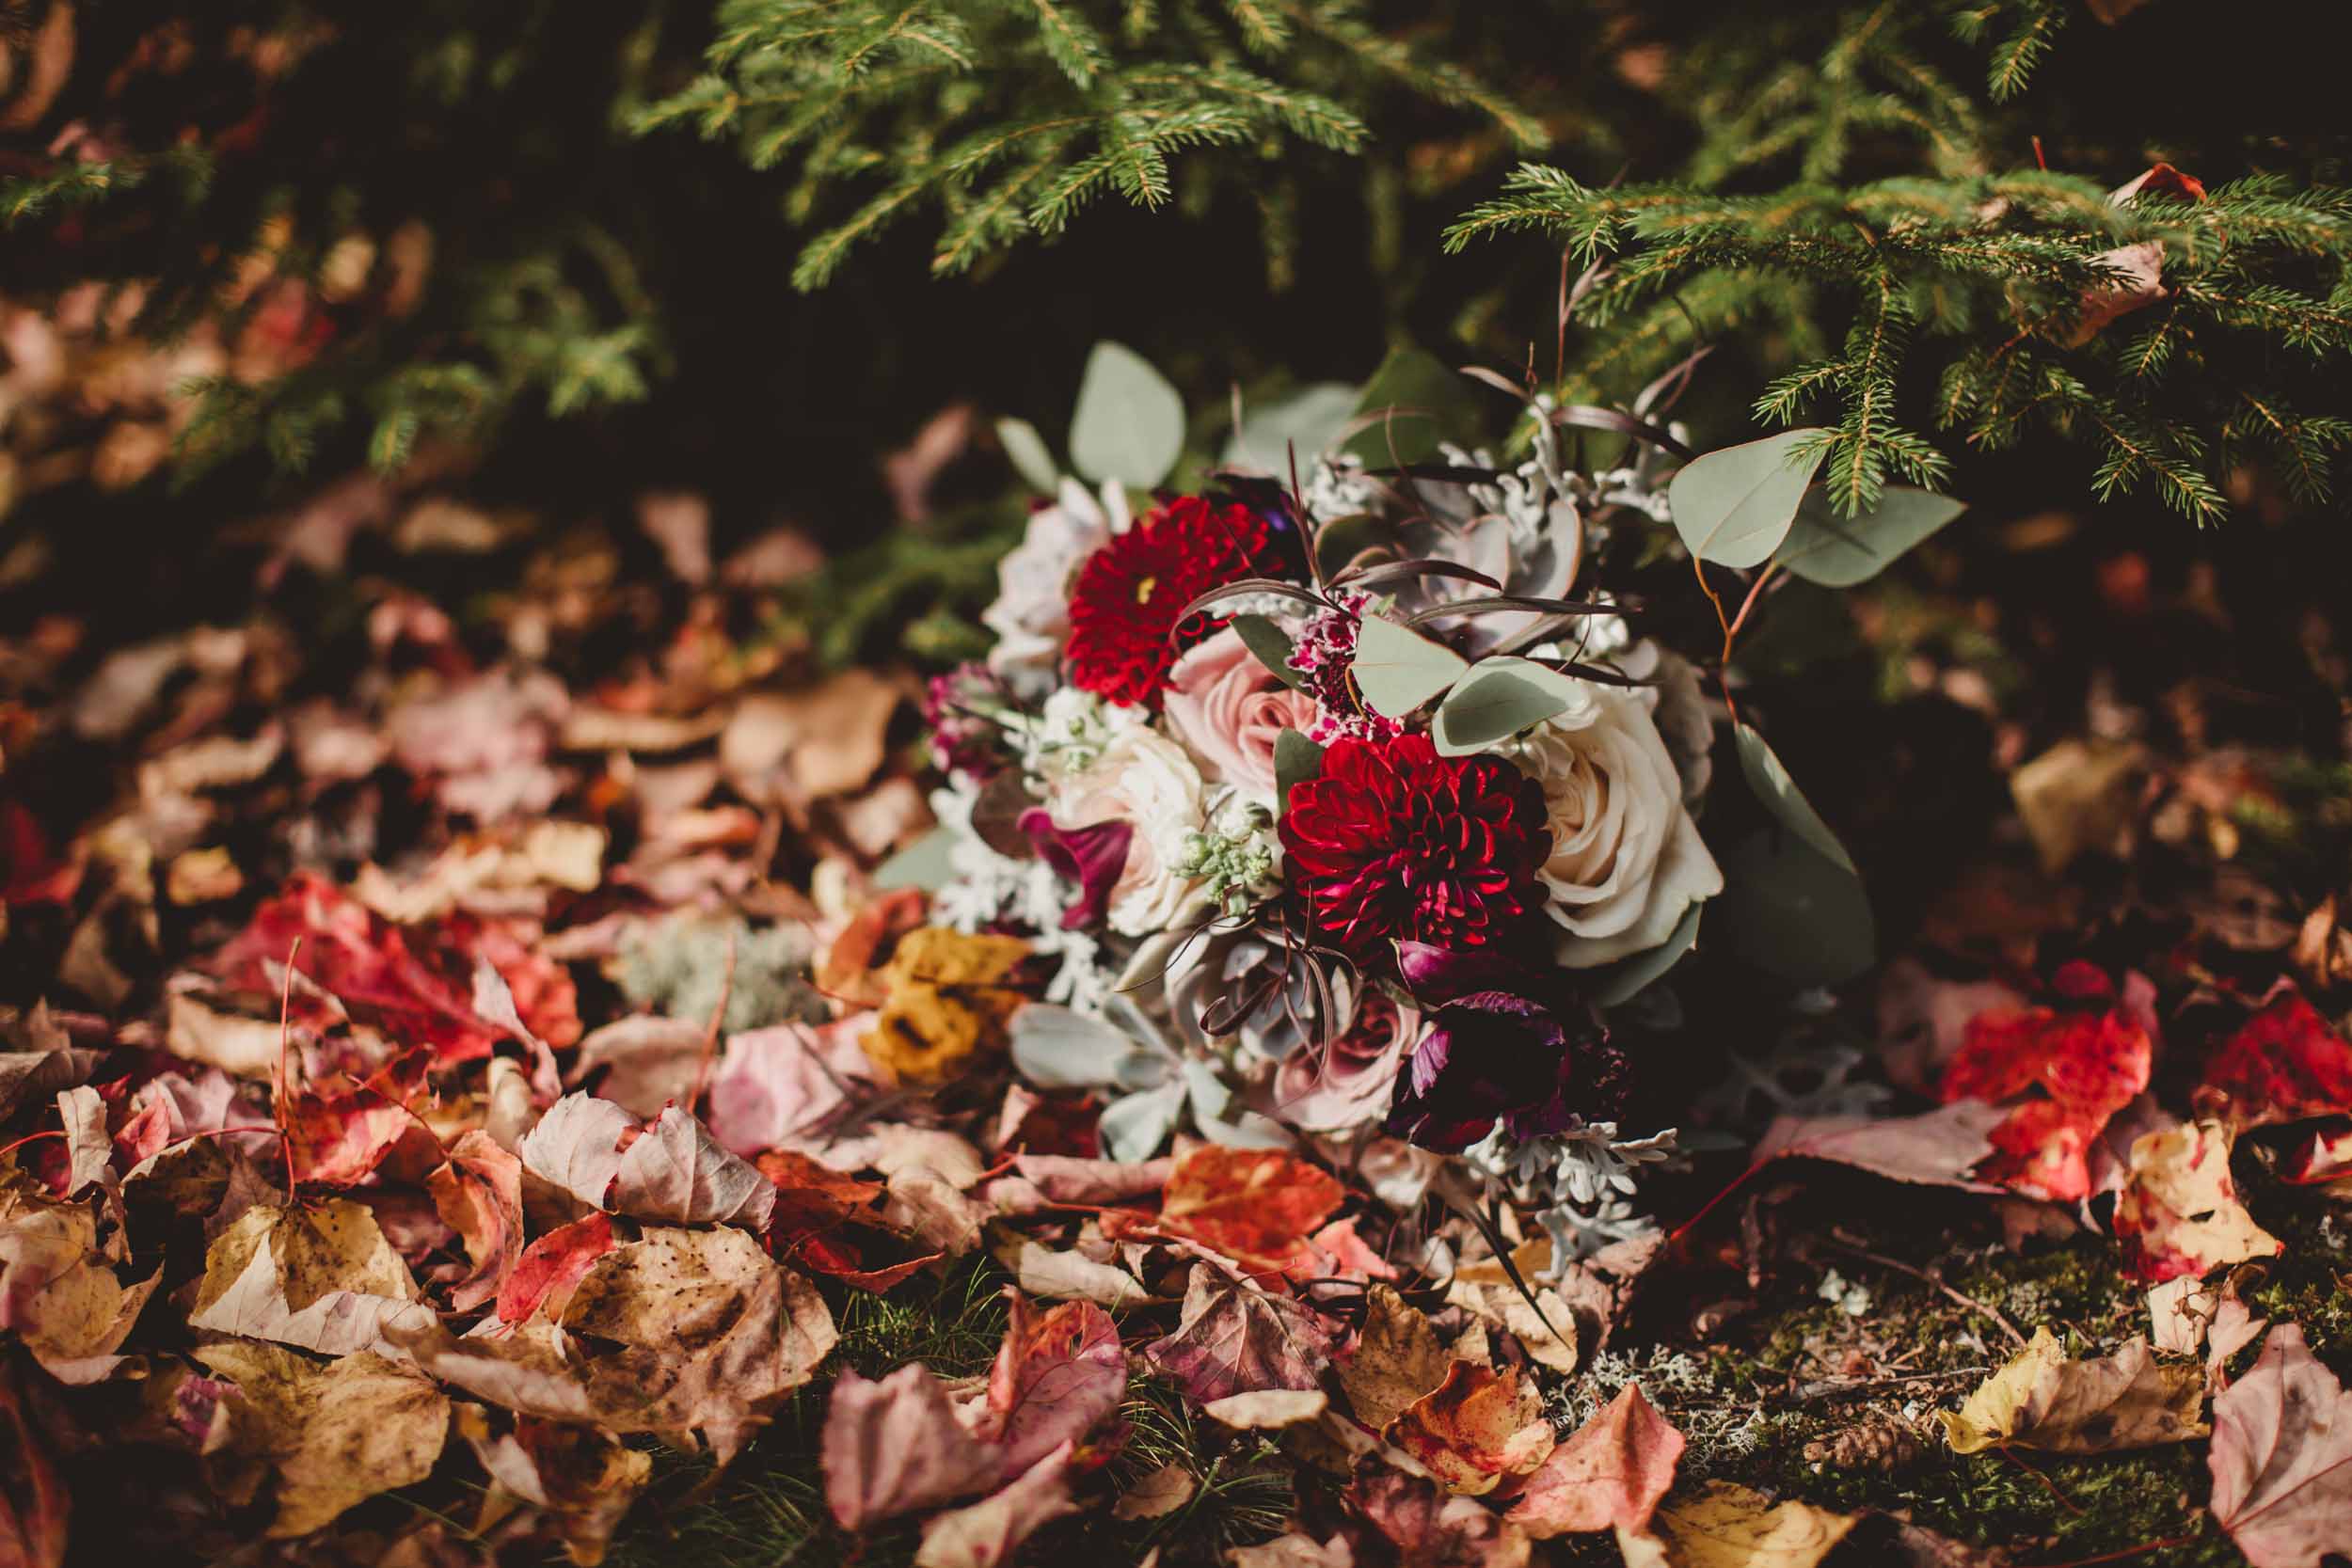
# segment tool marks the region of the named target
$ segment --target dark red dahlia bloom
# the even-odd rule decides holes
[[[1397,939],[1459,950],[1507,942],[1541,904],[1534,873],[1551,850],[1541,786],[1508,763],[1489,756],[1441,758],[1426,736],[1405,735],[1379,740],[1340,739],[1326,752],[1320,775],[1293,785],[1279,827],[1288,862],[1287,879],[1305,903],[1314,931],[1361,962],[1386,968]]]
[[[1227,626],[1228,617],[1197,614],[1180,628],[1178,622],[1187,605],[1204,593],[1245,578],[1281,575],[1282,556],[1267,520],[1245,506],[1182,496],[1154,511],[1099,548],[1081,567],[1072,592],[1068,657],[1073,685],[1115,702],[1157,707],[1170,667],[1184,651]]]

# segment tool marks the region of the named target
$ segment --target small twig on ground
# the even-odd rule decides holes
[[[1885,1377],[1841,1380],[1820,1380],[1799,1386],[1791,1391],[1790,1397],[1802,1402],[1845,1396],[1864,1396],[1888,1388],[1922,1382],[1957,1380],[1988,1374],[1991,1368],[1978,1367]]]
[[[2171,1547],[2194,1543],[2198,1537],[2192,1533],[2161,1539],[2130,1547],[2055,1564],[2042,1565],[2042,1568],[2093,1568],[2093,1565],[2126,1560]]]
[[[2079,1517],[2085,1513],[2079,1506],[2073,1503],[2047,1476],[2006,1448],[1992,1449],[2029,1475],[2046,1490],[2054,1500],[2070,1513]]]
[[[738,938],[734,931],[730,929],[726,961],[723,974],[721,989],[700,1048],[695,1081],[688,1103],[690,1113],[701,1103],[724,1019],[731,998],[732,985],[738,959]]]
[[[1830,1244],[1879,1265],[1912,1276],[1932,1287],[1949,1299],[1994,1323],[2021,1349],[2027,1344],[2026,1337],[1998,1310],[1959,1291],[1930,1272],[1867,1249],[1846,1239],[1842,1232],[1835,1232],[1830,1239]]]

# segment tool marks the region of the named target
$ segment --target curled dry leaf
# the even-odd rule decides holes
[[[546,1514],[548,1529],[564,1544],[573,1563],[591,1568],[601,1561],[612,1535],[652,1476],[652,1456],[595,1429],[523,1418],[507,1433],[494,1433],[490,1416],[481,1406],[459,1405],[456,1425],[495,1484],[485,1500],[476,1534],[490,1528],[516,1500]]]
[[[1412,1306],[1391,1286],[1375,1283],[1367,1291],[1365,1320],[1351,1351],[1337,1362],[1337,1376],[1358,1420],[1375,1433],[1384,1430],[1401,1413],[1445,1381],[1454,1364],[1426,1316]]]
[[[2201,1276],[2219,1266],[2279,1254],[2282,1243],[2260,1227],[2239,1199],[2230,1169],[2231,1132],[2223,1123],[2207,1120],[2141,1136],[2132,1147],[2130,1173],[2114,1212],[2114,1230],[2124,1245],[2127,1268],[2136,1277],[2156,1283],[2186,1276]]]
[[[308,1534],[369,1497],[424,1480],[442,1451],[450,1425],[451,1403],[428,1377],[368,1352],[344,1356],[323,1367],[278,1345],[222,1341],[194,1353],[211,1370],[236,1386],[221,1407],[227,1430],[209,1442],[271,1464],[278,1473],[277,1513],[266,1533],[275,1539]]]
[[[11,1330],[49,1374],[69,1385],[97,1381],[113,1374],[125,1359],[116,1354],[163,1276],[160,1266],[145,1280],[127,1287],[119,1281],[113,1261],[100,1250],[97,1217],[87,1203],[55,1203],[10,1181],[0,1185],[0,1325]]]
[[[939,1084],[961,1073],[977,1056],[1004,1050],[1008,1019],[1027,998],[1007,982],[1028,953],[1027,944],[1012,937],[963,933],[938,927],[922,927],[903,937],[880,974],[886,995],[862,1042],[870,1060],[900,1082],[918,1085]]]
[[[1199,1491],[1199,1482],[1194,1474],[1181,1464],[1170,1464],[1148,1473],[1124,1488],[1112,1505],[1112,1517],[1123,1520],[1162,1518],[1187,1504]]]
[[[1076,1250],[1055,1250],[1015,1231],[998,1228],[991,1246],[993,1256],[1013,1277],[1016,1287],[1025,1294],[1046,1298],[1084,1300],[1112,1310],[1121,1310],[1152,1300],[1150,1292],[1125,1269],[1094,1259]]]
[[[1416,1460],[1446,1491],[1464,1496],[1484,1496],[1508,1478],[1528,1474],[1544,1462],[1555,1444],[1539,1391],[1514,1368],[1497,1370],[1457,1358],[1441,1384],[1401,1412],[1386,1428],[1383,1438]]]
[[[755,1168],[719,1145],[697,1119],[671,1104],[626,1148],[617,1166],[612,1189],[612,1208],[634,1217],[685,1224],[731,1224],[764,1232],[773,1213],[777,1189]]]
[[[1648,1404],[1636,1384],[1628,1383],[1614,1399],[1549,1454],[1507,1515],[1534,1539],[1613,1528],[1638,1534],[1645,1531],[1657,1506],[1670,1487],[1686,1444],[1683,1435]]]
[[[460,1311],[470,1310],[497,1297],[523,1252],[524,1224],[521,1203],[521,1164],[516,1155],[501,1148],[485,1130],[468,1129],[452,1144],[448,1160],[427,1179],[427,1189],[442,1220],[460,1235],[474,1268],[451,1290],[451,1305]]]
[[[2146,1340],[2135,1338],[2112,1355],[2069,1361],[2046,1326],[2038,1329],[2026,1349],[1969,1395],[1959,1413],[1939,1412],[1951,1449],[1962,1454],[2011,1447],[2058,1453],[2093,1454],[2166,1444],[2202,1435],[2203,1372],[2195,1366],[2156,1362]]]
[[[1194,1266],[1178,1324],[1172,1333],[1143,1347],[1145,1361],[1177,1384],[1196,1403],[1206,1404],[1237,1394],[1270,1388],[1306,1390],[1316,1388],[1318,1372],[1327,1361],[1332,1342],[1332,1330],[1317,1312],[1289,1297],[1273,1294],[1249,1283],[1222,1279],[1212,1266],[1202,1263]]]
[[[958,1419],[941,1381],[920,1363],[909,1363],[874,1383],[847,1369],[834,1383],[820,1443],[827,1507],[842,1528],[857,1532],[881,1520],[943,1505],[994,1484],[1004,1472],[999,1450],[971,1434]]]
[[[1301,1255],[1311,1236],[1345,1197],[1345,1188],[1324,1169],[1279,1150],[1234,1148],[1203,1142],[1178,1157],[1169,1174],[1157,1228],[1194,1241],[1257,1272],[1281,1272]]]
[[[1647,1535],[1618,1529],[1617,1540],[1629,1568],[1813,1568],[1852,1530],[1859,1518],[1792,1500],[1774,1505],[1764,1495],[1733,1482],[1710,1481],[1697,1497],[1659,1507]]]
[[[2213,1476],[2212,1513],[2254,1568],[2316,1568],[2329,1554],[2352,1554],[2352,1395],[2309,1352],[2299,1326],[2289,1323],[2273,1328],[2253,1368],[2215,1400],[2215,1432],[2208,1461]]]

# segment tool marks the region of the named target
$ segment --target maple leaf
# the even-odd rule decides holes
[[[1947,1066],[1939,1092],[1947,1102],[1969,1098],[1997,1103],[2038,1088],[2042,1097],[2020,1101],[1990,1134],[1996,1152],[1977,1171],[1980,1178],[2049,1201],[2074,1202],[2090,1194],[2089,1150],[2099,1131],[2147,1086],[2153,1064],[2153,1042],[2145,1027],[2123,1008],[2066,1012],[2039,1007],[1980,1014],[1970,1022],[1960,1051]]]
[[[2026,1347],[1966,1398],[1959,1413],[1938,1412],[1951,1449],[1963,1454],[2011,1447],[2074,1454],[2102,1453],[2182,1441],[2207,1431],[2200,1418],[2205,1378],[2198,1367],[2155,1362],[2146,1340],[2136,1338],[2110,1356],[2069,1361],[2046,1326],[2039,1328]]]
[[[1337,1362],[1337,1375],[1357,1418],[1373,1432],[1381,1432],[1403,1411],[1441,1384],[1451,1372],[1452,1361],[1428,1319],[1388,1284],[1374,1284],[1367,1292],[1366,1317],[1351,1350]]]
[[[759,1232],[768,1227],[775,1203],[776,1188],[754,1167],[720,1146],[700,1123],[675,1105],[670,1105],[627,1148],[616,1167],[612,1189],[612,1208],[635,1217],[686,1224],[739,1224]]]
[[[260,1204],[248,1209],[213,1241],[188,1321],[193,1327],[285,1343],[332,1354],[381,1349],[391,1330],[434,1323],[407,1268],[365,1205],[333,1198],[294,1210]]]
[[[0,1187],[0,1327],[12,1331],[49,1374],[70,1384],[87,1384],[112,1376],[126,1359],[116,1354],[163,1276],[160,1266],[144,1281],[125,1288],[100,1246],[98,1218],[89,1204],[54,1202],[35,1193]]]
[[[1309,1237],[1344,1199],[1345,1188],[1325,1170],[1279,1150],[1244,1148],[1203,1143],[1181,1154],[1170,1172],[1156,1228],[1198,1243],[1259,1273],[1279,1273],[1305,1251]]]
[[[2309,1353],[2299,1325],[2285,1323],[2272,1329],[2252,1369],[2217,1397],[2208,1462],[2214,1481],[2210,1506],[2216,1519],[2255,1568],[2317,1568],[2324,1556],[2352,1553],[2352,1395]]]
[[[2141,1136],[2132,1147],[2130,1171],[2114,1212],[2114,1231],[2123,1243],[2127,1268],[2136,1277],[2153,1283],[2204,1274],[2218,1266],[2278,1254],[2283,1245],[2258,1226],[2239,1199],[2230,1170],[2231,1132],[2225,1124],[2207,1120]]]
[[[1535,1540],[1565,1533],[1618,1528],[1637,1535],[1645,1531],[1656,1508],[1670,1487],[1686,1444],[1683,1435],[1646,1402],[1637,1384],[1628,1383],[1614,1399],[1550,1453],[1531,1479],[1507,1516]]]
[[[1004,1470],[1001,1450],[973,1435],[958,1419],[941,1381],[920,1363],[909,1363],[876,1383],[846,1369],[834,1382],[820,1444],[827,1506],[843,1528],[858,1532],[878,1520],[942,1505],[996,1484]]]
[[[1541,1393],[1514,1368],[1497,1370],[1456,1358],[1440,1385],[1403,1410],[1385,1429],[1383,1438],[1419,1462],[1440,1485],[1455,1495],[1475,1496],[1490,1492],[1506,1478],[1527,1474],[1539,1466],[1553,1449],[1553,1433],[1543,1417]]]
[[[521,1202],[521,1164],[516,1155],[499,1147],[485,1130],[468,1129],[451,1147],[448,1161],[430,1174],[426,1184],[440,1218],[459,1234],[474,1265],[471,1274],[452,1288],[451,1306],[464,1312],[497,1297],[523,1250],[524,1224]]]
[[[2352,1047],[2299,992],[2289,988],[2247,1019],[2208,1058],[2194,1100],[2201,1114],[2217,1116],[2239,1128],[2352,1112]]]
[[[615,1243],[611,1216],[599,1212],[543,1234],[525,1247],[501,1284],[497,1298],[497,1315],[501,1322],[518,1323],[540,1314],[558,1319],[579,1283],[596,1259],[612,1250]]]
[[[1118,1331],[1104,1309],[1087,1302],[1065,1303],[1035,1315],[1017,1292],[1010,1292],[1010,1321],[988,1380],[987,1405],[994,1436],[1004,1449],[1006,1466],[1024,1470],[1058,1446],[1079,1443],[1120,1404],[1127,1385],[1127,1368]]]
[[[1210,1264],[1195,1264],[1176,1329],[1143,1348],[1143,1355],[1152,1367],[1174,1381],[1197,1402],[1204,1405],[1232,1395],[1266,1388],[1312,1389],[1330,1351],[1333,1336],[1327,1322],[1311,1308],[1288,1297],[1272,1294],[1248,1282],[1222,1279]]]

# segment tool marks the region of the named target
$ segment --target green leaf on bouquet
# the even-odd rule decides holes
[[[1008,459],[1035,492],[1051,497],[1059,488],[1059,468],[1044,441],[1033,425],[1023,420],[1007,418],[996,420],[995,431]]]
[[[1807,800],[1770,746],[1756,730],[1742,722],[1734,731],[1740,768],[1751,790],[1782,825],[1849,874],[1856,873],[1855,865],[1842,844]]]
[[[1566,709],[1577,700],[1577,684],[1572,678],[1534,661],[1502,656],[1478,661],[1455,683],[1438,708],[1431,732],[1438,754],[1450,756],[1467,755]]]
[[[1092,482],[1116,480],[1132,489],[1148,490],[1167,478],[1181,453],[1186,430],[1183,402],[1175,388],[1144,358],[1120,343],[1105,341],[1095,344],[1084,372],[1070,436],[1072,462],[1079,473]]]
[[[1701,560],[1734,568],[1751,568],[1769,559],[1788,535],[1806,489],[1827,451],[1819,442],[1826,432],[1806,426],[1701,455],[1677,472],[1668,486],[1674,526],[1692,554]],[[1792,462],[1795,451],[1812,443],[1811,455]]]
[[[1246,646],[1273,675],[1293,689],[1304,689],[1304,678],[1289,662],[1293,647],[1291,638],[1270,618],[1263,614],[1246,613],[1233,616],[1230,624]]]
[[[1312,383],[1281,397],[1258,401],[1246,406],[1240,423],[1224,451],[1221,462],[1227,466],[1249,465],[1272,474],[1287,484],[1294,453],[1300,481],[1304,482],[1315,460],[1337,445],[1360,401],[1360,389],[1345,383]]]
[[[1919,488],[1889,485],[1876,509],[1856,518],[1838,518],[1820,493],[1808,492],[1798,509],[1792,528],[1773,558],[1794,575],[1832,589],[1852,587],[1874,577],[1901,555],[1964,512],[1966,503]]]
[[[1693,947],[1704,904],[1695,901],[1691,904],[1665,941],[1659,945],[1592,972],[1589,977],[1594,1003],[1605,1009],[1624,1005],[1663,976]]]
[[[1438,460],[1440,438],[1474,448],[1484,408],[1460,373],[1422,349],[1403,347],[1391,349],[1366,385],[1354,408],[1357,418],[1370,420],[1342,449],[1375,468]]]
[[[1365,615],[1359,624],[1352,671],[1362,695],[1375,712],[1391,719],[1401,719],[1453,684],[1470,669],[1469,662],[1454,651],[1377,616]]]
[[[1857,875],[1823,856],[1800,836],[1774,825],[1762,828],[1734,847],[1722,862],[1726,890],[1715,899],[1711,930],[1723,934],[1730,950],[1748,962],[1800,985],[1830,985],[1851,979],[1867,970],[1876,958],[1874,921],[1867,894]]]
[[[951,858],[957,837],[951,830],[937,827],[882,862],[872,874],[875,887],[882,889],[914,888],[934,895],[956,879]]]
[[[1295,785],[1320,776],[1325,750],[1301,732],[1286,729],[1278,735],[1275,752],[1278,811],[1286,808],[1291,791]]]

